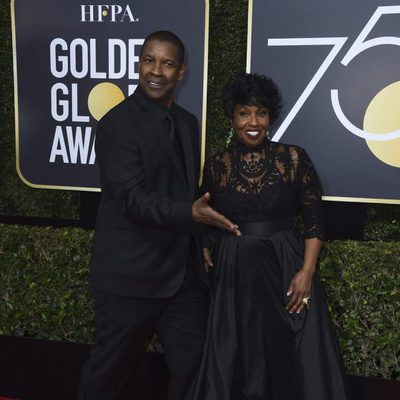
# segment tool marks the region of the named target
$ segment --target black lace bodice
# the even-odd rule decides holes
[[[255,148],[250,148],[237,142],[207,160],[204,167],[203,192],[209,191],[211,195],[210,205],[235,223],[252,222],[293,217],[299,210],[303,216],[305,238],[323,237],[322,222],[322,204],[319,180],[307,153],[300,147],[265,140],[262,144]]]

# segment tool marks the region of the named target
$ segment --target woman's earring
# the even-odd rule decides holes
[[[232,126],[229,132],[225,143],[226,143],[226,147],[227,146],[231,143],[232,139],[234,136],[234,130]]]
[[[269,139],[271,138],[270,133],[267,129],[266,134],[266,138]]]

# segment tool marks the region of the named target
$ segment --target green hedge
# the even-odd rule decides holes
[[[366,225],[364,234],[366,240],[391,241],[395,241],[400,242],[400,206],[398,205],[374,204],[376,205],[370,205],[367,209],[367,214]]]
[[[207,127],[207,133],[206,144],[207,154],[212,154],[225,145],[226,138],[230,129],[230,124],[222,109],[222,103],[220,99],[220,93],[222,88],[227,82],[231,78],[239,73],[245,72],[246,64],[247,32],[247,11],[248,13],[247,1],[231,0],[210,1],[209,65],[208,72]]]
[[[62,340],[87,343],[92,340],[93,324],[92,306],[86,280],[92,236],[92,232],[79,229],[62,229],[0,225],[0,334]],[[400,363],[400,261],[400,243],[337,241],[326,244],[321,257],[321,273],[325,286],[331,311],[337,330],[347,369],[351,374],[399,379]]]
[[[92,232],[79,229],[63,229],[0,225],[0,334],[80,342],[90,342],[92,337],[92,305],[89,298],[88,287],[86,282],[92,238]]]
[[[335,241],[325,244],[320,260],[321,275],[326,289],[329,305],[337,330],[346,366],[350,373],[363,376],[376,376],[400,380],[400,243],[392,242],[377,242]]]

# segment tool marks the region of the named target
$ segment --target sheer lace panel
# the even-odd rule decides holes
[[[211,191],[211,205],[236,223],[278,219],[292,217],[300,210],[304,220],[304,233],[306,238],[317,237],[322,237],[322,207],[319,181],[311,162],[305,151],[299,147],[266,141],[256,148],[249,148],[240,143],[236,143],[230,147],[207,160],[204,171],[203,191]]]

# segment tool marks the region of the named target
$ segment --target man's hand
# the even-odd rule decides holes
[[[200,198],[193,203],[192,210],[193,219],[197,222],[203,224],[214,226],[218,228],[228,230],[237,235],[240,236],[241,234],[237,225],[234,224],[221,214],[220,214],[209,206],[208,202],[210,198],[210,194],[207,192]]]

